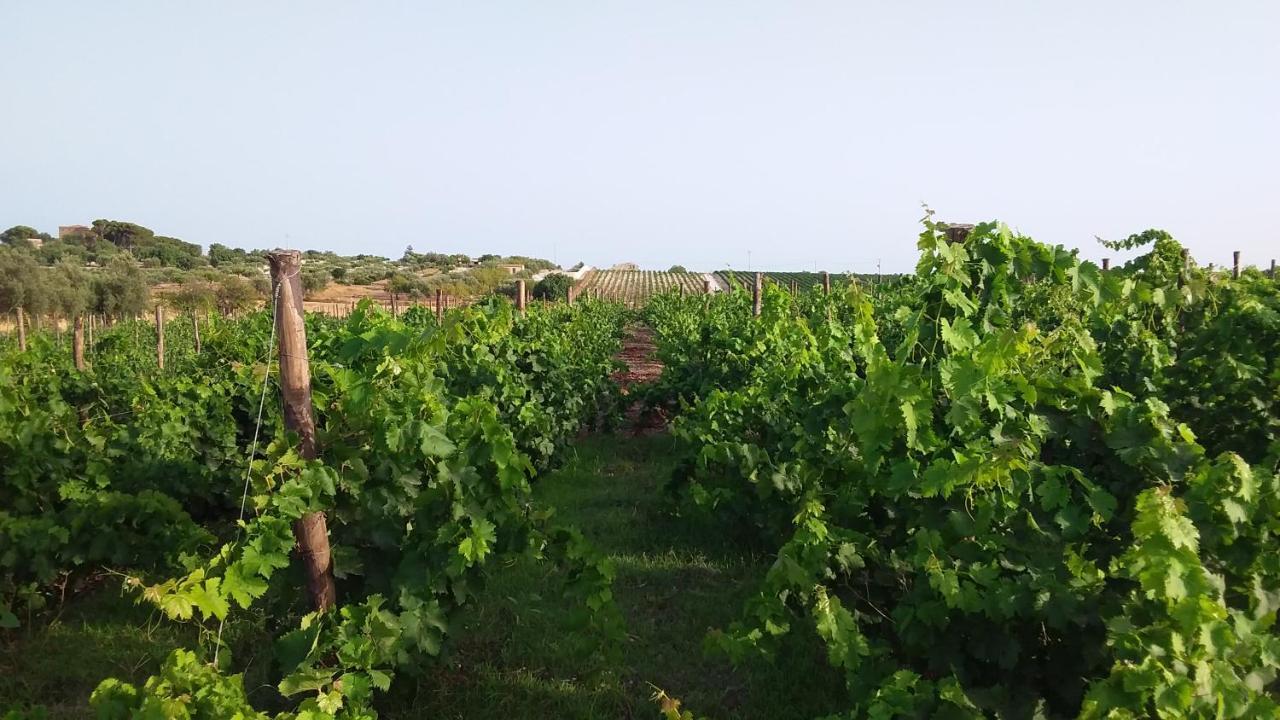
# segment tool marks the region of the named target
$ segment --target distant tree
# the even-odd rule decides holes
[[[228,247],[218,243],[214,243],[209,246],[208,255],[209,264],[216,267],[227,264],[242,263],[246,261],[248,257],[245,251],[241,249]]]
[[[497,262],[502,259],[500,255],[492,254],[482,254],[477,260],[478,263],[483,264]]]
[[[199,245],[186,242],[176,238],[161,236],[154,237],[139,240],[132,248],[132,254],[141,261],[156,260],[161,267],[177,267],[183,269],[191,269],[206,263]]]
[[[532,295],[535,299],[555,301],[566,299],[569,290],[574,281],[567,275],[559,273],[554,273],[546,276],[533,287]]]
[[[26,253],[16,251],[8,247],[0,247],[0,312],[9,313],[18,307],[22,307],[28,312],[36,315],[43,314],[49,309],[45,273],[33,257]]]
[[[215,287],[215,302],[218,309],[223,315],[228,315],[243,311],[253,307],[264,293],[260,293],[258,288],[247,279],[237,275],[228,275]],[[261,279],[266,282],[266,278]]]
[[[264,297],[268,296],[272,290],[271,283],[267,276],[261,273],[256,273],[248,278],[251,287],[253,291],[257,296]]]
[[[413,297],[418,297],[425,294],[426,287],[422,281],[417,277],[409,274],[397,273],[389,279],[387,287],[388,291],[396,295],[407,295]]]
[[[668,272],[673,273],[687,273],[688,271],[684,266],[680,265],[674,265],[669,268]]]
[[[93,233],[99,238],[122,248],[131,249],[137,245],[145,243],[155,237],[154,232],[148,228],[129,222],[99,219],[92,222]]]
[[[173,306],[183,312],[190,315],[206,313],[216,307],[217,299],[216,286],[209,282],[193,278],[184,283],[177,293],[171,296],[170,301]]]
[[[310,270],[302,272],[302,285],[305,297],[321,291],[329,284],[331,277],[329,274],[318,270]]]
[[[32,227],[20,225],[16,225],[0,233],[0,243],[7,245],[24,246],[31,246],[30,240],[36,239],[47,241],[53,239],[48,234],[40,232]]]
[[[341,266],[337,266],[330,269],[330,274],[333,280],[340,282],[344,279],[347,273],[347,268]]]
[[[57,265],[49,276],[49,309],[54,315],[66,318],[73,318],[81,315],[90,310],[93,302],[93,290],[89,274],[81,267],[71,262],[62,262]]]
[[[478,294],[487,294],[510,282],[510,274],[503,270],[495,267],[481,267],[470,271],[467,276]]]
[[[93,311],[115,318],[121,318],[139,315],[146,311],[149,301],[149,287],[141,271],[130,261],[123,257],[114,260],[105,268],[93,274],[92,285],[93,300],[92,305]]]

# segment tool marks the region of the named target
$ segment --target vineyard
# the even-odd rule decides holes
[[[23,650],[59,628],[64,614],[120,594],[142,608],[148,655],[112,657],[68,717],[135,718],[615,717],[716,718],[1280,718],[1280,553],[1280,283],[1253,268],[1226,275],[1201,268],[1169,234],[1150,230],[1109,246],[1144,253],[1124,266],[1104,269],[993,223],[955,228],[925,220],[915,274],[874,285],[834,275],[827,294],[819,273],[770,273],[758,306],[748,292],[706,294],[699,274],[597,270],[575,288],[575,302],[536,302],[521,310],[501,296],[441,313],[415,306],[397,317],[363,302],[344,318],[302,313],[296,266],[280,254],[269,310],[193,323],[189,317],[111,323],[91,338],[47,331],[0,339],[0,708],[12,718],[62,716]],[[662,367],[656,379],[629,386],[618,361],[653,352]],[[654,435],[614,429],[641,414],[670,421]],[[721,273],[739,288],[755,275]]]
[[[886,275],[841,273],[803,272],[781,272],[765,271],[760,273],[764,284],[771,284],[786,290],[802,291],[817,287],[823,287],[825,277],[832,286],[844,285],[853,280],[866,284],[886,283],[900,276],[891,274]],[[714,273],[724,286],[729,288],[750,290],[754,284],[756,272],[722,270]]]
[[[688,294],[699,294],[705,292],[703,275],[697,273],[637,270],[597,270],[592,272],[575,287],[576,294],[620,303],[633,308],[642,306],[651,296],[662,293],[683,291]]]

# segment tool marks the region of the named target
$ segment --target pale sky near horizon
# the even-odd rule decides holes
[[[23,223],[47,231],[96,218],[126,219],[190,241],[256,248],[286,246],[399,256],[410,243],[419,251],[524,254],[599,265],[632,260],[646,267],[804,269],[905,271],[914,266],[922,202],[947,221],[1001,220],[1041,241],[1081,248],[1085,258],[1118,257],[1095,242],[1158,226],[1174,233],[1203,262],[1229,263],[1233,248],[1258,265],[1280,255],[1280,224],[1272,220],[1280,185],[1280,2],[851,2],[722,0],[622,2],[88,2],[0,0],[0,228]]]

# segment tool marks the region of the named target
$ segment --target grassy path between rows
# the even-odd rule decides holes
[[[672,472],[672,440],[665,434],[634,436],[629,433],[580,439],[566,465],[536,481],[538,499],[556,507],[562,521],[578,528],[616,564],[615,596],[626,620],[628,637],[618,659],[590,653],[594,641],[571,630],[571,615],[577,608],[558,597],[559,580],[547,564],[522,561],[495,570],[479,604],[461,619],[456,642],[446,667],[415,683],[402,681],[384,715],[393,718],[659,718],[656,706],[649,700],[656,686],[681,699],[687,707],[708,718],[810,718],[838,710],[843,681],[827,666],[815,637],[798,637],[773,664],[761,662],[735,670],[722,655],[703,653],[704,638],[711,628],[723,627],[739,617],[745,600],[757,587],[769,563],[729,536],[724,528],[696,526],[672,516],[661,489]]]

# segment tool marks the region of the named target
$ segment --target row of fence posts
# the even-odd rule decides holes
[[[85,353],[86,330],[89,345],[92,346],[97,315],[87,315],[73,318],[73,360],[77,370],[84,370],[86,364]],[[162,304],[155,307],[155,322],[157,329],[157,366],[163,370],[165,362],[165,313]],[[751,288],[753,316],[760,316],[762,308],[763,273],[755,272]],[[16,309],[18,349],[24,353],[27,349],[27,319],[23,308]],[[526,312],[529,295],[525,279],[518,279],[516,283],[515,300],[517,311]],[[582,292],[587,292],[589,297],[600,299],[602,294],[599,288],[580,288],[570,285],[565,301],[571,305]],[[449,300],[439,288],[435,294],[435,313],[437,321],[442,321]],[[202,345],[198,314],[193,313],[192,318],[195,352],[200,354]],[[947,230],[954,241],[962,241],[967,235],[970,226],[954,225]],[[1238,279],[1241,273],[1241,251],[1233,251],[1232,277]],[[829,294],[831,288],[830,273],[825,271],[821,273],[823,292]],[[707,295],[713,294],[713,281],[704,277],[703,292]],[[399,306],[396,295],[392,294],[390,308],[393,316],[398,315]],[[1268,274],[1272,279],[1276,278],[1276,259],[1271,259]],[[1110,271],[1110,258],[1102,258],[1102,272]],[[793,292],[798,292],[799,286],[795,280],[788,283]],[[1183,254],[1184,264],[1189,265],[1190,258],[1185,248]],[[346,304],[347,315],[354,309],[354,304]],[[682,296],[685,289],[681,286],[679,290]],[[1214,267],[1211,263],[1208,268],[1211,273]],[[333,304],[335,310],[341,306]],[[729,279],[731,288],[734,281]]]
[[[1241,251],[1237,250],[1233,251],[1232,276],[1233,279],[1239,279],[1241,272]],[[1275,279],[1276,275],[1276,267],[1277,261],[1274,258],[1270,260],[1269,268],[1267,272],[1270,279]],[[1190,257],[1188,251],[1184,247],[1182,255],[1185,268],[1190,265]],[[1110,258],[1102,258],[1102,272],[1106,272],[1110,270]],[[1211,263],[1206,267],[1211,274],[1214,270],[1214,265]]]

